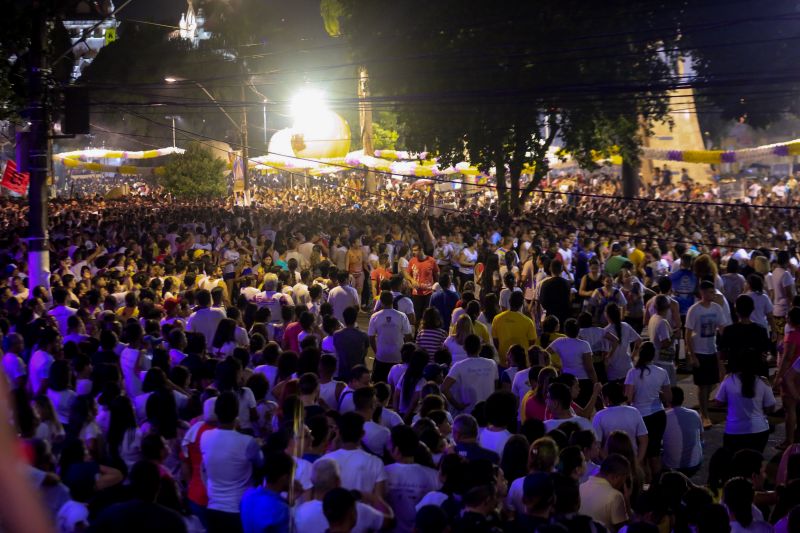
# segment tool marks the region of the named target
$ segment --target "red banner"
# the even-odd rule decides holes
[[[4,173],[0,182],[0,186],[4,187],[18,194],[26,194],[28,188],[30,176],[29,173],[23,173],[17,172],[16,162],[12,160],[8,160]]]

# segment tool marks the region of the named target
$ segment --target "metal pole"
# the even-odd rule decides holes
[[[242,110],[241,135],[242,149],[243,172],[244,188],[244,206],[249,207],[250,205],[250,192],[249,173],[248,150],[248,137],[247,114],[247,109],[244,104],[245,100],[245,92],[244,85],[241,86]]]
[[[175,118],[176,117],[172,116],[172,132],[173,148],[176,148],[176,133],[175,122]]]
[[[45,29],[45,6],[38,2],[33,11],[34,17],[28,68],[28,87],[29,91],[28,118],[30,125],[27,170],[30,176],[29,187],[29,205],[28,260],[30,296],[35,294],[34,288],[38,286],[49,288],[48,213],[47,175],[49,156],[49,147],[48,134],[49,128],[47,112],[44,101],[43,72],[46,67],[42,51],[44,47]]]
[[[263,117],[264,135],[263,133],[264,139],[264,145],[266,146],[268,145],[267,126],[267,118],[266,103],[266,99],[263,106]]]

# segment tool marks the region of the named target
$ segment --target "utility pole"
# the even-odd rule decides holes
[[[32,31],[27,70],[29,96],[27,113],[30,124],[29,132],[21,135],[28,138],[23,143],[23,148],[27,144],[27,160],[20,161],[21,170],[29,173],[28,251],[29,287],[33,298],[35,286],[43,286],[49,289],[49,273],[48,212],[48,196],[47,174],[49,166],[49,119],[46,107],[43,85],[43,77],[46,66],[43,51],[47,20],[46,6],[41,2],[34,2]]]
[[[241,87],[242,110],[241,131],[242,156],[243,168],[244,205],[249,208],[251,199],[250,194],[249,166],[248,157],[248,136],[247,113],[247,108],[245,104],[245,89],[243,84]],[[242,69],[245,70],[244,63],[242,63]]]
[[[372,133],[372,112],[371,107],[368,101],[369,96],[368,77],[367,68],[362,66],[359,70],[358,90],[359,108],[359,115],[361,134],[362,147],[364,155],[373,156],[374,152]],[[365,190],[370,193],[374,193],[377,189],[374,171],[367,171],[365,175]]]

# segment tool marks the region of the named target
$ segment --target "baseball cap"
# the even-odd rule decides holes
[[[709,290],[707,289],[714,290],[715,288],[714,283],[711,281],[707,280],[703,280],[700,284],[700,289],[703,290]]]

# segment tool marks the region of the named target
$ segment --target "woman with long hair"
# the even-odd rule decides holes
[[[223,358],[232,355],[233,351],[236,347],[236,321],[229,318],[225,318],[220,321],[217,327],[212,343],[211,354],[218,358]]]
[[[137,425],[132,402],[125,396],[119,396],[112,402],[110,410],[110,420],[106,440],[107,456],[119,464],[124,464],[129,471],[136,462],[141,459],[141,435],[137,430]]]
[[[496,315],[498,315],[501,311],[499,305],[498,295],[494,293],[488,293],[481,297],[483,302],[482,311],[478,317],[477,320],[483,323],[487,328],[490,338],[491,336],[491,325]]]
[[[604,273],[602,276],[602,287],[594,291],[588,305],[593,317],[594,322],[605,327],[607,323],[604,312],[607,305],[614,303],[621,308],[625,308],[627,301],[621,290],[615,286],[613,277]]]
[[[215,373],[215,384],[217,389],[220,393],[229,392],[233,392],[237,396],[239,408],[239,414],[238,419],[240,431],[247,434],[254,435],[253,424],[258,421],[257,404],[253,391],[247,387],[243,386],[243,370],[242,365],[239,360],[233,357],[228,357],[217,365]]]
[[[758,363],[760,354],[750,351],[739,357],[736,372],[727,375],[720,385],[714,402],[727,407],[727,412],[723,442],[723,446],[730,449],[732,453],[742,449],[752,449],[762,453],[766,445],[769,434],[769,425],[765,414],[774,411],[776,401],[771,388],[758,374]]]
[[[444,341],[443,346],[450,351],[453,364],[468,357],[464,348],[464,343],[467,337],[473,333],[473,324],[471,318],[466,314],[462,314],[458,319],[455,325],[453,334],[448,336]]]
[[[140,428],[142,439],[149,434],[156,434],[161,436],[166,442],[168,453],[162,464],[177,480],[180,476],[181,464],[180,456],[182,439],[189,425],[179,418],[177,405],[173,391],[162,389],[152,393],[147,401],[146,408],[147,421]]]
[[[596,258],[589,259],[587,275],[582,276],[578,292],[578,296],[586,302],[594,293],[594,291],[600,289],[603,283],[600,267],[600,261]]]
[[[720,276],[719,276],[717,264],[710,255],[704,253],[695,258],[692,263],[692,269],[698,280],[709,279],[714,283],[715,289],[721,291],[724,289],[724,285]]]
[[[419,348],[424,351],[432,358],[435,352],[441,348],[447,336],[447,332],[443,328],[443,322],[440,314],[437,308],[433,307],[428,307],[423,313],[419,324],[419,328],[417,332],[416,342]]]
[[[512,435],[506,442],[502,450],[500,466],[507,481],[512,482],[528,474],[528,459],[530,444],[524,435]]]
[[[551,380],[558,375],[558,371],[553,367],[548,366],[541,369],[539,373],[535,387],[525,395],[521,403],[521,409],[520,418],[523,423],[528,419],[534,419],[544,421],[546,416],[547,402],[547,392]]]
[[[398,382],[398,386],[395,390],[394,405],[395,410],[404,416],[405,421],[411,421],[416,411],[420,398],[420,391],[425,384],[424,371],[429,361],[428,354],[420,350],[416,350],[412,354],[405,372]]]
[[[486,259],[483,271],[480,278],[480,296],[483,297],[491,293],[498,295],[502,287],[502,280],[500,270],[499,255],[492,253]]]
[[[652,342],[647,341],[641,345],[635,367],[629,370],[625,379],[625,393],[631,405],[639,411],[648,430],[648,443],[645,455],[652,480],[661,471],[661,448],[667,420],[664,404],[671,402],[672,397],[669,377],[666,371],[653,363],[655,356],[655,347]]]
[[[607,439],[603,450],[604,458],[612,454],[617,454],[626,458],[630,462],[632,472],[630,489],[631,491],[630,497],[631,501],[638,501],[638,497],[641,493],[643,489],[645,477],[640,464],[637,460],[633,442],[627,432],[617,430],[611,433]]]
[[[565,321],[564,330],[566,336],[555,340],[546,348],[551,357],[560,360],[562,373],[570,373],[578,379],[580,388],[580,394],[577,401],[580,405],[585,405],[593,394],[594,384],[599,381],[592,362],[592,348],[587,342],[578,338],[579,329],[578,322],[571,318]]]

